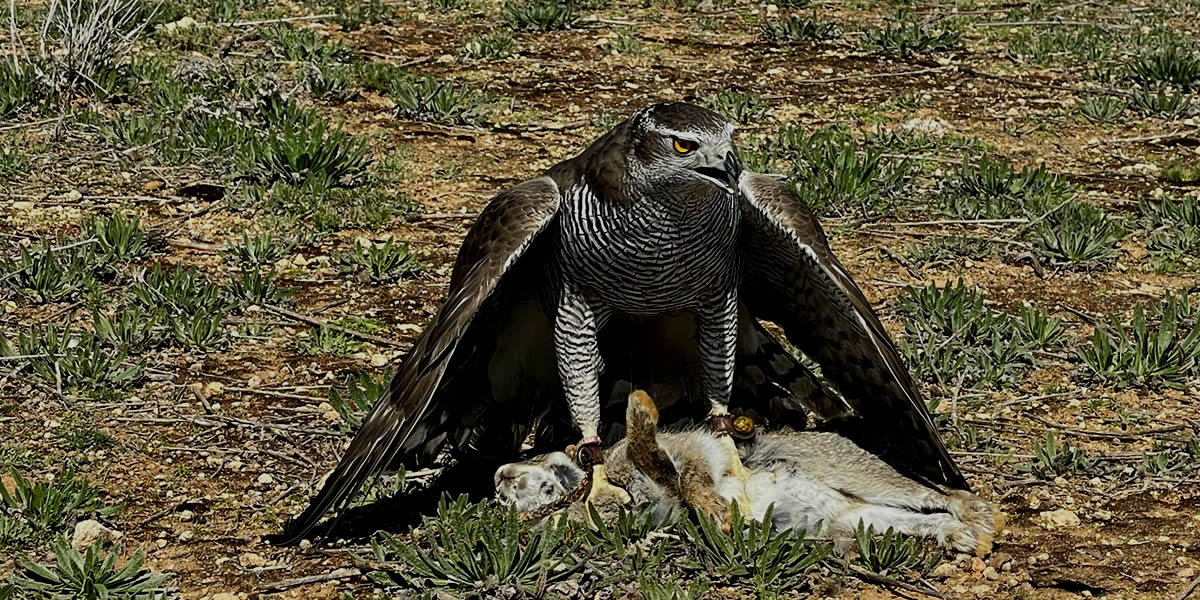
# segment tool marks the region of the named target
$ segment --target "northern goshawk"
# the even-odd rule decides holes
[[[823,231],[799,197],[784,182],[742,169],[733,142],[734,127],[715,112],[683,102],[644,107],[572,158],[492,198],[466,236],[454,266],[445,303],[413,347],[316,498],[289,529],[292,540],[304,536],[329,509],[340,505],[397,457],[410,465],[428,462],[448,443],[457,454],[511,459],[531,431],[542,447],[569,442],[581,433],[580,457],[595,457],[612,419],[602,419],[602,409],[613,396],[621,415],[629,385],[649,388],[656,397],[678,396],[674,420],[708,414],[715,429],[727,428],[730,400],[764,404],[803,420],[801,403],[901,471],[931,485],[968,489],[942,443],[918,390],[868,301],[830,250]],[[845,401],[828,393],[761,327],[760,320],[776,323],[800,351],[817,362]]]

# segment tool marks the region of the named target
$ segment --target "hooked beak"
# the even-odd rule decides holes
[[[737,189],[741,171],[741,166],[736,154],[733,150],[728,150],[722,158],[716,153],[710,157],[707,165],[693,169],[700,175],[726,191],[732,193]]]

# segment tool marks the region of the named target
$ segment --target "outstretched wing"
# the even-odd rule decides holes
[[[899,354],[864,295],[832,253],[822,229],[801,200],[787,185],[762,174],[743,172],[739,185],[743,196],[742,268],[743,286],[740,294],[754,316],[780,324],[789,340],[821,365],[824,376],[832,381],[854,410],[844,431],[855,442],[878,455],[902,472],[932,484],[964,489],[969,487],[947,452],[921,396]]]
[[[479,310],[490,298],[503,278],[554,219],[561,198],[558,186],[549,177],[541,177],[520,184],[492,199],[466,236],[455,263],[446,300],[402,363],[390,383],[387,391],[376,403],[341,460],[304,513],[293,521],[286,536],[289,543],[303,538],[329,509],[342,506],[369,479],[385,468],[402,447],[412,448],[425,443],[419,438],[430,433],[436,424],[424,422],[463,337]]]

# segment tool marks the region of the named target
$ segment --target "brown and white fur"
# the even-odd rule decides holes
[[[990,551],[1000,517],[992,503],[963,490],[939,491],[904,477],[881,460],[835,433],[810,431],[761,433],[740,448],[741,460],[752,476],[744,483],[731,475],[729,455],[719,440],[707,429],[658,433],[658,413],[650,397],[641,391],[629,395],[626,438],[606,452],[606,468],[609,482],[627,491],[633,502],[627,508],[652,511],[658,524],[680,509],[691,508],[728,523],[728,503],[737,501],[743,515],[762,520],[771,506],[774,527],[805,529],[808,534],[843,540],[851,537],[860,522],[881,532],[890,527],[904,534],[935,538],[942,547],[983,556]],[[579,483],[585,474],[566,453],[556,452],[500,467],[494,477],[500,501],[523,512],[534,511],[562,498]],[[603,519],[616,515],[618,502],[592,501]],[[568,516],[584,520],[587,514],[581,499],[567,509]]]

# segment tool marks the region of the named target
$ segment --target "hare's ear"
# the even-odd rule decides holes
[[[564,453],[556,453],[550,457],[547,467],[553,475],[564,488],[570,490],[577,486],[585,474],[580,467]]]

